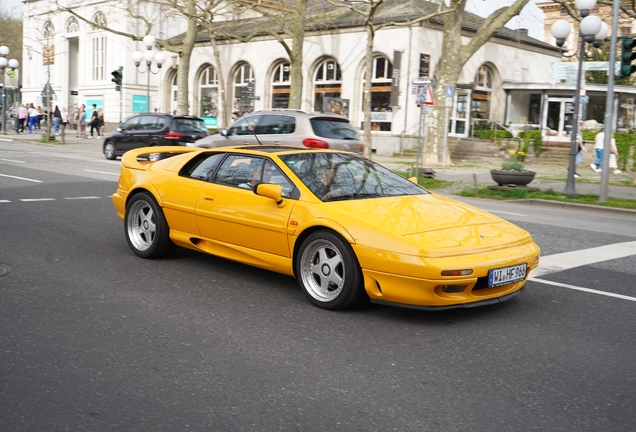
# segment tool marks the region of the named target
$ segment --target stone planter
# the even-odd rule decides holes
[[[500,186],[525,186],[531,182],[532,182],[535,176],[536,172],[532,171],[523,171],[519,172],[515,171],[497,170],[491,170],[491,176],[494,181]]]

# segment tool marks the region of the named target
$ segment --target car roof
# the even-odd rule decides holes
[[[331,117],[335,118],[342,119],[349,121],[347,117],[338,114],[327,112],[309,112],[301,110],[287,109],[267,109],[265,110],[258,110],[245,115],[247,116],[257,114],[290,114],[300,114],[305,115],[309,117]]]
[[[349,154],[350,152],[340,150],[322,149],[315,149],[303,147],[276,145],[243,145],[239,146],[233,146],[219,147],[212,149],[204,149],[211,151],[221,151],[236,150],[243,151],[247,153],[259,153],[282,154],[288,154],[312,152],[346,153]]]

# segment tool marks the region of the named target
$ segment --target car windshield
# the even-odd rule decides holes
[[[310,120],[314,133],[319,137],[331,139],[356,140],[360,140],[358,134],[348,121],[344,119],[329,117],[315,117]]]
[[[335,201],[383,197],[428,194],[426,190],[414,184],[405,178],[367,159],[357,155],[345,153],[304,152],[280,156],[281,160],[292,170],[303,184],[317,197],[323,201]]]
[[[179,118],[175,118],[173,124],[173,131],[178,132],[205,132],[207,135],[207,129],[203,120],[197,119]]]

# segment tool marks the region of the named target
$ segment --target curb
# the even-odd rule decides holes
[[[572,208],[589,211],[615,213],[622,213],[636,216],[636,210],[611,207],[588,204],[582,204],[549,200],[537,199],[530,199],[526,200],[506,200],[509,202],[513,202],[518,204],[531,205],[536,205],[548,207],[567,208]]]

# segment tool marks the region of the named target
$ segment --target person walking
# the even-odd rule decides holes
[[[53,115],[54,123],[54,129],[55,135],[59,135],[60,131],[60,126],[62,121],[61,116],[61,112],[58,106],[56,105],[54,109]]]
[[[591,169],[596,172],[600,172],[602,171],[601,167],[603,152],[605,137],[604,139],[605,133],[605,128],[595,136],[595,147],[596,159],[594,163],[590,164]]]
[[[90,138],[93,138],[93,132],[96,131],[97,133],[97,137],[99,138],[100,137],[99,128],[99,116],[96,104],[92,104],[92,108],[91,120],[89,124],[90,128]]]
[[[32,134],[32,131],[36,129],[37,127],[39,116],[38,110],[34,107],[33,103],[31,103],[28,112],[29,123],[28,127],[29,131],[29,134]]]
[[[82,105],[79,110],[78,115],[78,125],[79,137],[83,139],[88,138],[87,132],[86,130],[87,126],[86,117],[85,107],[86,106]]]
[[[105,125],[103,112],[100,108],[98,111],[98,136],[104,136],[104,131]]]
[[[62,109],[60,113],[60,127],[61,143],[65,145],[65,131],[66,127],[69,122],[69,119],[67,111],[65,107],[62,107]]]
[[[28,111],[24,105],[25,104],[21,103],[18,109],[17,118],[17,123],[16,132],[19,133],[23,133],[24,131],[25,125],[28,121],[28,117],[29,117]]]
[[[619,155],[616,144],[616,141],[613,133],[612,136],[610,148],[610,152],[608,164],[609,169],[613,169],[614,174],[620,174],[622,171],[618,169],[617,159]]]

